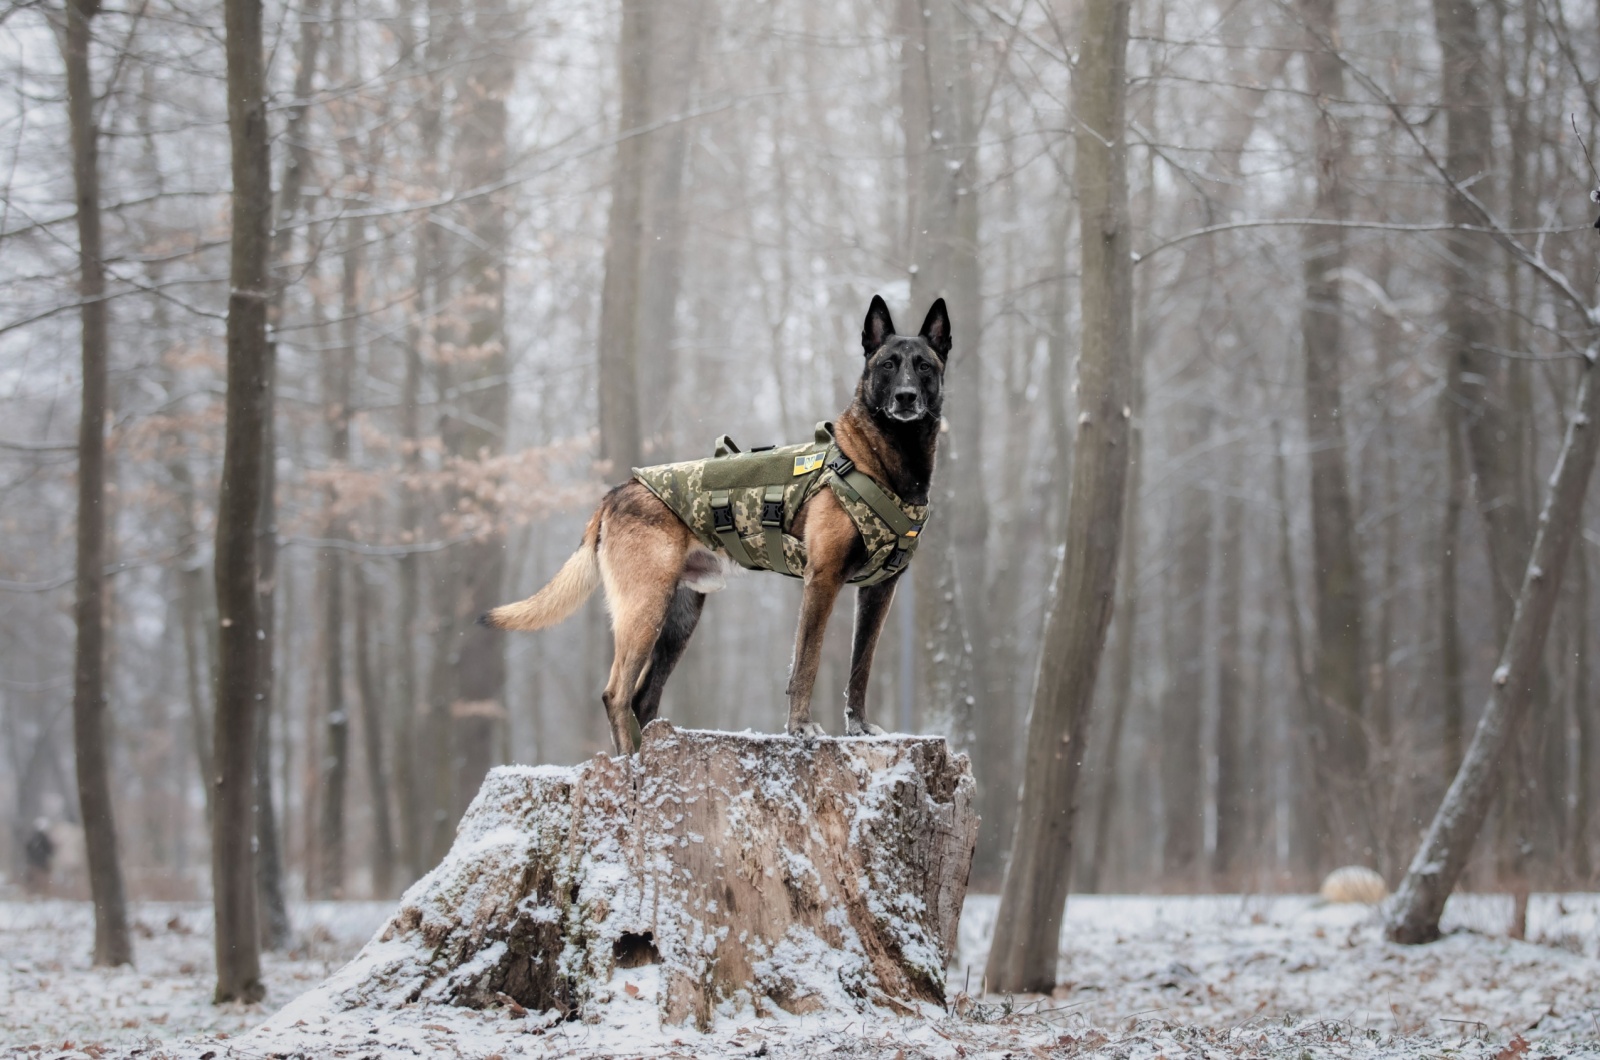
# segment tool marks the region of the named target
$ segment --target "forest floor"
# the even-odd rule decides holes
[[[1447,938],[1430,946],[1407,948],[1384,943],[1371,909],[1322,905],[1307,897],[1073,897],[1063,931],[1062,986],[1053,998],[978,997],[995,898],[974,895],[967,904],[950,982],[955,1011],[934,1020],[899,1019],[886,1015],[725,1020],[711,1033],[655,1026],[649,968],[619,972],[616,997],[598,1023],[552,1023],[534,1014],[430,1008],[339,1012],[310,989],[354,954],[386,917],[390,903],[314,903],[296,909],[297,950],[266,957],[267,1004],[212,1007],[209,907],[193,903],[139,903],[135,908],[137,969],[90,970],[91,912],[82,902],[0,902],[0,1058],[185,1058],[189,1060],[316,1056],[777,1057],[1115,1057],[1121,1060],[1284,1056],[1298,1060],[1448,1057],[1493,1060],[1600,1056],[1600,895],[1534,896],[1526,943],[1504,937],[1510,900],[1496,895],[1456,898],[1446,913]]]

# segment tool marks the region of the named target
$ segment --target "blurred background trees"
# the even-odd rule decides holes
[[[273,670],[262,678],[257,846],[282,858],[260,883],[295,896],[393,894],[437,858],[485,769],[500,761],[571,762],[610,748],[598,699],[610,645],[599,603],[560,629],[512,639],[471,626],[478,610],[537,587],[569,552],[595,499],[633,463],[702,456],[724,430],[748,445],[799,439],[846,404],[859,371],[854,335],[873,292],[911,315],[947,295],[956,334],[936,512],[915,577],[880,648],[874,715],[905,729],[945,732],[973,757],[986,821],[974,887],[1000,887],[1078,433],[1081,241],[1076,190],[1081,4],[502,0],[290,0],[265,5],[273,163],[271,480],[257,523]],[[1368,862],[1395,883],[1464,751],[1495,666],[1572,396],[1588,323],[1476,225],[1421,147],[1589,294],[1597,281],[1584,150],[1600,126],[1600,32],[1595,7],[1327,0],[1223,6],[1139,0],[1131,6],[1125,131],[1134,271],[1129,485],[1117,602],[1082,754],[1074,889],[1304,889],[1335,863]],[[73,597],[84,306],[107,314],[103,591],[108,772],[129,894],[182,897],[208,886],[211,751],[222,639],[211,571],[221,468],[230,174],[219,7],[150,0],[86,18],[103,215],[103,296],[83,285],[62,35],[68,8],[17,4],[0,9],[0,452],[0,861],[17,880],[35,819],[84,824],[72,760]],[[1600,558],[1600,505],[1591,497],[1567,566],[1533,698],[1468,886],[1593,886],[1597,744],[1590,566]],[[750,576],[714,599],[663,706],[677,724],[777,730],[799,586]],[[817,701],[842,703],[850,634],[842,621],[829,634]]]

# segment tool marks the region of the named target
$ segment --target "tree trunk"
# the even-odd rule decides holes
[[[1577,410],[1568,425],[1546,502],[1538,521],[1539,530],[1517,599],[1511,626],[1473,741],[1413,860],[1388,915],[1386,932],[1391,941],[1415,944],[1438,938],[1440,915],[1465,866],[1496,791],[1499,772],[1527,712],[1542,665],[1544,644],[1558,599],[1562,572],[1573,540],[1581,539],[1584,498],[1600,444],[1600,386],[1595,386],[1600,369],[1586,363],[1578,393]]]
[[[258,694],[256,769],[257,885],[263,948],[275,951],[286,947],[291,937],[283,875],[283,845],[280,838],[272,778],[271,717],[275,696],[275,659],[277,562],[276,489],[276,423],[277,350],[274,342],[267,349],[261,502],[258,517],[258,602],[260,627],[264,635],[257,643],[261,658],[257,664]],[[275,211],[279,226],[272,248],[277,270],[268,312],[269,327],[280,323],[293,237],[287,223],[295,217],[311,167],[311,150],[303,133],[322,37],[321,0],[302,0],[293,97],[283,135],[287,147]]]
[[[343,551],[331,546],[323,550],[325,716],[326,742],[321,762],[318,875],[315,891],[320,898],[343,897],[346,853],[345,828],[347,784],[349,771],[349,710],[345,694],[345,584]],[[329,420],[328,466],[333,474],[349,472],[353,391],[352,384],[358,356],[356,324],[361,311],[360,280],[364,226],[358,217],[346,222],[346,245],[341,276],[340,333],[339,347],[325,358],[323,385],[325,413]],[[324,490],[324,533],[329,540],[347,537],[350,514],[343,510],[338,482],[330,481]]]
[[[408,894],[395,916],[352,964],[319,988],[330,1001],[387,1009],[419,1001],[480,1007],[512,1001],[530,1010],[598,1017],[608,1002],[630,1003],[612,979],[613,970],[639,968],[636,976],[661,1023],[709,1026],[720,1003],[747,1002],[759,1013],[861,1012],[876,1004],[903,1015],[935,1011],[945,1002],[945,969],[952,952],[977,828],[969,768],[940,738],[825,740],[811,748],[783,737],[683,731],[659,721],[647,728],[634,759],[597,757],[574,769],[511,767],[493,770],[470,807],[450,855]]]
[[[1205,774],[1203,730],[1208,622],[1206,601],[1212,550],[1212,501],[1209,489],[1192,484],[1178,488],[1174,500],[1172,558],[1167,580],[1166,618],[1167,681],[1161,700],[1160,782],[1165,829],[1162,850],[1162,876],[1168,884],[1185,890],[1198,885],[1205,843]],[[1206,397],[1195,393],[1198,383],[1195,371],[1184,372],[1187,395],[1179,399],[1174,459],[1188,464],[1211,435],[1211,416]],[[1190,363],[1191,369],[1210,363],[1210,358],[1196,356]]]
[[[976,710],[992,707],[983,679],[979,648],[989,647],[981,632],[992,627],[980,619],[987,591],[986,544],[989,523],[982,464],[981,280],[978,257],[978,183],[977,132],[972,72],[973,30],[967,15],[953,0],[900,0],[897,13],[902,35],[901,92],[906,152],[911,313],[919,315],[939,297],[947,299],[955,340],[945,375],[947,432],[943,439],[930,501],[937,512],[921,561],[914,565],[918,659],[918,698],[925,718],[948,731],[959,748],[974,746]],[[1001,781],[990,788],[980,783],[980,813],[996,798],[1014,798],[1014,790]]]
[[[1112,682],[1108,698],[1110,713],[1106,743],[1106,759],[1095,804],[1094,847],[1084,891],[1099,894],[1112,847],[1111,831],[1119,798],[1119,769],[1122,735],[1133,701],[1134,651],[1141,600],[1139,554],[1141,501],[1140,493],[1143,468],[1143,432],[1140,414],[1144,407],[1143,380],[1145,351],[1141,349],[1133,366],[1133,416],[1130,422],[1128,474],[1126,489],[1122,554],[1117,590],[1122,602],[1116,611],[1117,636],[1113,658]]]
[[[610,477],[617,480],[642,463],[642,432],[640,427],[638,306],[640,286],[640,260],[643,243],[643,192],[646,127],[649,113],[649,69],[653,22],[659,7],[648,0],[622,0],[620,37],[617,60],[620,97],[619,142],[616,147],[605,249],[598,346],[598,385],[601,459],[610,463]]]
[[[1298,698],[1285,706],[1289,712],[1287,730],[1291,735],[1289,748],[1295,767],[1289,770],[1290,783],[1292,855],[1296,868],[1311,876],[1315,874],[1320,853],[1317,832],[1321,823],[1314,799],[1316,753],[1311,734],[1317,723],[1318,714],[1314,679],[1309,661],[1293,554],[1284,448],[1278,424],[1274,423],[1274,488],[1277,505],[1278,565],[1289,636],[1288,645]]]
[[[259,689],[259,637],[257,526],[265,468],[263,447],[267,389],[271,181],[261,0],[225,0],[228,105],[233,178],[225,445],[217,518],[216,591],[219,614],[219,674],[216,701],[214,766],[217,770],[212,842],[217,980],[215,1000],[253,1002],[263,997],[255,885],[254,842],[255,699]]]
[[[1464,684],[1464,659],[1458,619],[1459,601],[1457,562],[1460,539],[1460,521],[1468,485],[1460,435],[1460,411],[1457,397],[1448,386],[1438,400],[1446,451],[1446,501],[1441,523],[1438,556],[1440,643],[1439,664],[1443,765],[1443,775],[1453,775],[1461,761],[1465,721]],[[1455,370],[1452,364],[1447,371],[1447,378],[1454,378]]]
[[[383,747],[387,694],[379,670],[374,667],[374,640],[371,621],[372,591],[364,569],[359,564],[354,572],[356,617],[355,637],[357,682],[362,712],[363,746],[373,819],[373,871],[372,892],[375,897],[388,897],[392,891],[396,854],[390,806],[390,784]]]
[[[505,452],[509,414],[508,359],[505,347],[506,195],[493,193],[472,200],[461,222],[476,238],[459,271],[463,278],[456,357],[436,366],[441,394],[454,394],[442,408],[440,431],[444,452],[460,464],[463,472],[453,486],[458,504],[476,514],[473,539],[450,550],[438,571],[434,595],[436,618],[434,674],[430,682],[433,811],[432,848],[435,860],[449,845],[450,831],[499,755],[506,718],[504,702],[506,675],[504,638],[478,625],[475,618],[501,598],[505,564],[504,530],[496,521],[498,474],[481,463]],[[511,55],[500,48],[473,64],[456,95],[472,102],[458,118],[460,131],[454,148],[467,186],[479,187],[503,182],[507,171],[507,101],[515,71]],[[481,0],[472,9],[474,38],[487,41],[512,38],[516,16],[499,0]]]
[[[1364,800],[1365,748],[1363,725],[1363,588],[1355,541],[1356,529],[1346,461],[1341,392],[1343,347],[1341,271],[1347,258],[1344,229],[1310,226],[1303,235],[1304,291],[1301,325],[1305,354],[1305,406],[1309,451],[1313,554],[1313,583],[1317,620],[1315,662],[1317,709],[1314,733],[1325,792],[1321,800],[1324,834],[1340,863],[1356,858],[1370,843],[1371,824]],[[1330,50],[1315,47],[1305,54],[1309,85],[1320,112],[1315,127],[1316,191],[1312,216],[1342,220],[1347,210],[1346,172],[1349,158],[1345,131],[1330,110],[1345,97],[1343,59]],[[1306,25],[1323,40],[1338,40],[1337,0],[1299,0]]]
[[[1251,716],[1245,705],[1242,594],[1245,541],[1245,518],[1242,486],[1235,484],[1221,499],[1222,523],[1217,589],[1216,622],[1217,630],[1216,835],[1213,865],[1217,884],[1227,891],[1241,890],[1255,838],[1250,834],[1250,813],[1256,764],[1247,754],[1250,738],[1262,719]]]
[[[1593,862],[1590,848],[1589,825],[1593,811],[1597,725],[1589,685],[1590,633],[1590,575],[1589,558],[1580,541],[1576,563],[1573,608],[1572,641],[1574,649],[1570,695],[1576,726],[1575,798],[1572,814],[1571,867],[1575,884],[1580,887],[1592,887]]]
[[[1124,119],[1129,0],[1086,0],[1080,57],[1075,71],[1076,115],[1087,135],[1078,136],[1075,169],[1082,232],[1080,407],[1063,559],[1056,572],[1032,703],[1016,836],[1013,841],[987,971],[989,990],[1000,992],[1048,990],[1055,984],[1058,946],[1071,865],[1075,792],[1093,692],[1114,598],[1127,468],[1131,392],[1132,284]]]
[[[77,630],[74,669],[73,718],[78,801],[84,829],[90,887],[95,913],[94,965],[111,966],[132,963],[132,954],[115,824],[106,733],[105,647],[105,431],[107,414],[108,334],[98,168],[98,134],[90,63],[91,21],[99,10],[98,0],[67,0],[62,47],[66,73],[80,268],[82,393],[78,448],[78,509],[74,616]]]

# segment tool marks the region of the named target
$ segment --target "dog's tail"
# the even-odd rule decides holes
[[[597,509],[587,526],[579,549],[572,554],[550,582],[534,595],[522,601],[497,607],[483,614],[479,620],[481,624],[494,629],[518,631],[538,630],[555,625],[570,617],[593,592],[600,582],[597,546],[601,514]]]

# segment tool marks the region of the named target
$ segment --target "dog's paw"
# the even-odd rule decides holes
[[[853,737],[871,736],[875,737],[887,735],[886,731],[875,724],[862,722],[854,716],[847,713],[846,718],[846,735]]]
[[[822,738],[827,735],[824,729],[815,722],[808,721],[797,725],[792,724],[787,727],[788,733],[792,736],[803,739],[813,739]]]

